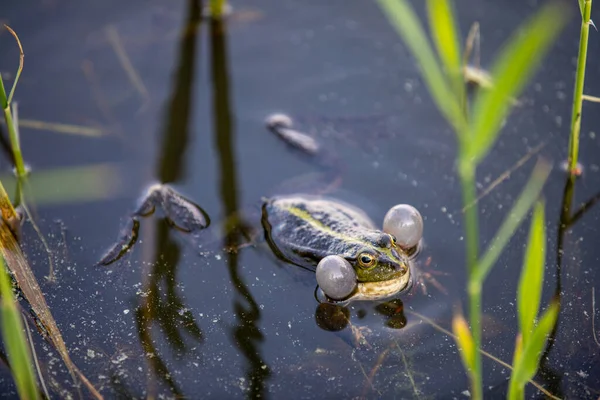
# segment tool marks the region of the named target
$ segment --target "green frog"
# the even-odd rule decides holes
[[[264,201],[262,221],[267,241],[273,251],[279,258],[296,265],[313,269],[327,256],[336,255],[347,261],[355,272],[357,286],[347,297],[359,297],[363,299],[374,299],[394,294],[408,287],[410,280],[409,258],[399,247],[394,236],[377,229],[371,220],[362,210],[338,200],[307,195],[292,195],[271,198]]]
[[[398,243],[395,235],[377,228],[368,216],[360,209],[341,201],[323,196],[326,189],[318,194],[296,194],[263,199],[261,220],[265,238],[270,248],[277,257],[288,263],[317,271],[317,280],[325,281],[325,287],[333,286],[335,293],[336,279],[347,286],[342,295],[331,296],[327,293],[320,299],[331,302],[359,299],[373,300],[388,297],[408,288],[411,283],[411,259],[420,241],[422,226],[414,228],[414,224],[402,229],[403,220],[399,222],[400,234],[405,238],[408,231],[410,243]],[[192,232],[206,228],[209,224],[209,217],[201,208],[166,185],[154,185],[149,189],[140,206],[133,214],[120,239],[102,259],[99,264],[107,265],[122,257],[133,245],[137,239],[139,218],[153,213],[156,208],[160,208],[174,227],[185,232]],[[290,146],[319,163],[331,183],[339,177],[339,162],[313,138],[292,128],[292,120],[285,115],[277,114],[267,118],[267,128]],[[321,266],[320,262],[328,256],[337,256],[340,267]],[[319,268],[329,271],[319,273]]]

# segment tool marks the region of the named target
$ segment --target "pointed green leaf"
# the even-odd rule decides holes
[[[452,5],[450,4],[449,0],[427,0],[427,6],[430,29],[438,54],[448,73],[460,78],[461,60],[461,53],[458,30],[455,23],[455,19]]]
[[[425,82],[437,106],[458,134],[464,132],[466,123],[458,101],[439,65],[434,53],[416,14],[406,0],[378,0],[379,5],[386,15],[391,24],[402,38],[416,59],[421,70]]]
[[[474,274],[474,279],[482,283],[501,253],[504,248],[509,241],[531,207],[538,197],[548,177],[551,167],[546,161],[539,161],[534,168],[533,172],[524,189],[503,222],[500,228],[492,240],[490,245],[480,260]]]
[[[8,101],[7,97],[3,81],[1,74],[0,75],[0,106],[3,110],[4,109],[6,108],[8,104],[7,99]]]
[[[578,0],[580,12],[582,17],[583,17],[584,13],[584,0]]]
[[[453,332],[456,336],[456,341],[464,364],[468,370],[473,370],[475,367],[475,362],[476,350],[474,341],[468,325],[466,321],[462,315],[458,314],[453,317],[452,324],[452,328]]]
[[[13,293],[5,267],[4,260],[0,256],[0,292],[2,296],[0,310],[2,324],[1,329],[4,346],[7,351],[12,373],[20,398],[25,399],[39,399],[36,380],[33,370],[31,357],[27,340],[25,336],[21,316],[14,299]]]
[[[544,210],[544,201],[538,201],[534,209],[526,252],[517,294],[517,305],[520,328],[523,338],[523,343],[527,344],[538,314],[542,291],[542,286],[544,277],[545,249],[546,240]]]
[[[560,304],[557,300],[553,300],[535,328],[534,328],[530,338],[523,346],[521,355],[514,366],[511,376],[510,391],[522,392],[524,386],[529,380],[533,378],[537,370],[542,353],[548,336],[554,328],[560,308]],[[509,398],[513,398],[511,395]]]
[[[556,3],[550,3],[542,8],[532,19],[525,23],[518,33],[511,38],[499,56],[492,69],[492,75],[495,85],[487,90],[479,91],[474,103],[472,117],[471,130],[470,155],[475,162],[480,161],[487,153],[495,141],[504,120],[507,116],[513,99],[518,96],[546,53],[555,38],[564,26],[566,21],[565,8]]]

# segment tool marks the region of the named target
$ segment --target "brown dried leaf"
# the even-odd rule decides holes
[[[66,345],[55,321],[46,302],[43,294],[35,277],[24,256],[20,247],[7,223],[0,222],[0,251],[6,262],[7,267],[15,279],[24,297],[37,317],[37,321],[45,331],[46,338],[56,349],[65,363],[69,371],[73,377],[78,376],[95,398],[102,399],[102,396],[75,365],[70,358]],[[12,208],[5,203],[11,204],[7,197],[0,196],[0,209],[4,210]]]

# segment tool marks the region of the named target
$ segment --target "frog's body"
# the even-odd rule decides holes
[[[338,200],[308,195],[292,195],[267,199],[263,204],[263,216],[262,221],[267,241],[276,255],[290,263],[312,269],[317,265],[320,260],[329,255],[337,255],[347,260],[356,272],[358,285],[373,282],[381,283],[377,287],[397,292],[407,287],[409,280],[409,271],[408,258],[396,245],[393,236],[378,230],[368,216],[361,210]],[[359,292],[367,287],[359,287]]]

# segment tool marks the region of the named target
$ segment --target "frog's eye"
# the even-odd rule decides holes
[[[369,268],[373,267],[376,263],[376,258],[372,255],[368,253],[361,253],[358,258],[358,262],[361,267],[364,268]]]
[[[395,236],[390,234],[391,242],[394,247],[398,246],[397,245],[396,237]]]

